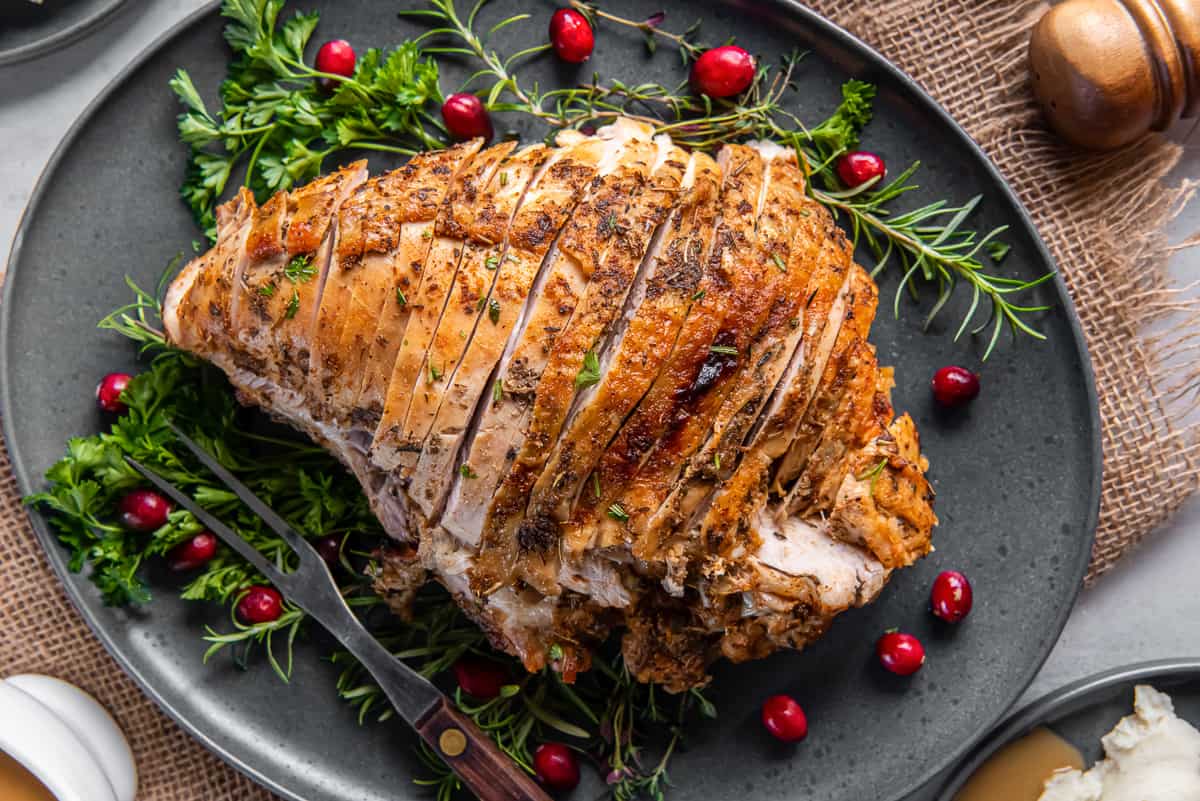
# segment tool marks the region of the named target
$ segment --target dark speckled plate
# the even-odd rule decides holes
[[[964,760],[942,789],[936,801],[953,801],[954,796],[977,769],[999,749],[1039,727],[1046,727],[1078,748],[1089,766],[1104,756],[1100,739],[1112,729],[1120,719],[1132,713],[1135,685],[1148,684],[1171,696],[1177,715],[1196,726],[1200,726],[1200,657],[1142,663],[1107,671],[1084,679],[1052,692],[1024,707],[1001,725]]]
[[[947,331],[966,304],[956,301],[932,333],[920,332],[921,310],[904,301],[899,321],[883,310],[872,333],[883,363],[896,365],[896,405],[916,417],[938,495],[937,553],[895,577],[877,604],[842,616],[826,639],[803,653],[782,655],[754,664],[718,667],[712,690],[721,719],[697,728],[672,770],[671,799],[819,799],[823,801],[887,801],[899,798],[953,763],[1002,715],[1031,679],[1054,642],[1075,597],[1087,561],[1098,509],[1100,462],[1097,415],[1091,369],[1071,304],[1060,283],[1048,283],[1032,299],[1055,306],[1040,322],[1049,342],[1005,342],[983,369],[983,395],[963,414],[941,415],[932,406],[927,383],[937,366],[959,362],[978,369],[979,342],[953,343]],[[65,438],[100,427],[91,394],[100,374],[136,363],[129,343],[95,330],[95,321],[127,298],[124,273],[149,286],[167,261],[198,235],[176,193],[186,156],[173,131],[178,109],[165,84],[177,65],[187,65],[202,90],[212,94],[227,60],[218,16],[209,11],[185,23],[130,67],[82,117],[50,164],[17,234],[3,306],[0,351],[5,435],[23,489],[42,487],[41,473],[61,455]],[[369,801],[415,797],[412,739],[400,725],[361,727],[333,692],[334,671],[313,648],[302,653],[293,682],[281,685],[266,667],[242,674],[224,660],[202,666],[204,611],[177,601],[165,583],[151,606],[137,610],[105,608],[87,578],[65,573],[62,554],[41,516],[33,515],[37,533],[82,613],[120,662],[165,709],[214,751],[285,796],[313,801]],[[713,40],[733,33],[754,52],[779,54],[798,46],[811,51],[799,72],[795,108],[808,119],[821,119],[838,103],[840,83],[853,75],[879,84],[878,116],[866,132],[866,144],[897,166],[922,159],[921,199],[984,197],[972,224],[981,229],[1006,223],[1012,249],[1002,272],[1031,279],[1054,268],[1030,221],[991,164],[941,109],[882,58],[829,23],[787,0],[751,4],[669,1],[667,18],[681,28],[699,15]],[[392,45],[418,29],[397,19],[393,2],[308,0],[301,5],[325,11],[317,39],[345,37],[360,47]],[[683,76],[672,52],[646,56],[636,36],[605,29],[596,58],[582,70],[672,83]],[[939,570],[954,567],[972,576],[978,601],[971,619],[955,630],[936,628],[926,609],[928,586]],[[913,631],[928,643],[929,664],[910,681],[883,675],[871,656],[875,638],[893,625]],[[795,695],[810,713],[811,736],[796,749],[771,741],[757,721],[760,701],[775,691]],[[544,86],[577,79],[575,72],[546,58],[525,71]],[[543,39],[544,21],[504,29],[503,50]],[[636,0],[612,0],[613,11],[638,16]],[[897,281],[890,275],[881,283],[888,310]],[[485,30],[502,11],[490,6],[482,17]],[[595,785],[577,790],[576,799],[594,798]],[[549,6],[526,9],[548,18]]]
[[[24,0],[4,0],[0,5],[0,65],[16,62],[37,56],[69,43],[93,30],[106,21],[124,4],[126,0],[44,0],[40,5]]]

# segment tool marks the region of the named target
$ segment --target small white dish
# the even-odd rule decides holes
[[[32,696],[51,710],[73,730],[93,757],[108,779],[117,801],[135,801],[137,776],[133,754],[121,730],[108,712],[92,696],[75,686],[59,679],[39,674],[25,674],[8,677],[5,681]]]
[[[94,698],[74,686],[48,676],[22,675],[0,681],[0,749],[17,761],[42,783],[58,801],[134,801],[136,790],[136,770],[128,743],[114,721]]]

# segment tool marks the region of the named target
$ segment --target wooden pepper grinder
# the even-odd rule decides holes
[[[1049,10],[1035,26],[1029,48],[1034,91],[1055,131],[1071,142],[1090,149],[1110,149],[1133,142],[1149,131],[1163,131],[1180,118],[1194,116],[1200,103],[1200,0],[1067,0]]]

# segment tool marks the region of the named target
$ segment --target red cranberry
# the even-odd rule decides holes
[[[884,160],[877,154],[866,151],[852,151],[840,156],[836,163],[835,170],[840,180],[847,188],[855,188],[874,178],[882,179],[886,174],[886,166]]]
[[[314,543],[314,547],[323,560],[331,567],[338,565],[340,561],[342,538],[337,535],[328,535],[318,539]]]
[[[478,699],[489,700],[499,696],[503,686],[508,683],[509,676],[500,664],[488,660],[467,656],[458,660],[453,667],[457,681],[462,690]]]
[[[973,399],[979,394],[980,384],[978,375],[964,368],[957,366],[947,366],[938,370],[932,380],[931,385],[934,396],[937,402],[943,406],[954,407],[967,403]]]
[[[97,404],[102,411],[115,414],[122,414],[126,412],[128,407],[120,400],[120,396],[133,378],[129,374],[121,373],[111,373],[104,376],[97,386],[96,391]]]
[[[533,757],[534,768],[540,781],[550,789],[558,791],[569,791],[577,786],[580,776],[579,766],[575,753],[565,745],[558,743],[545,743],[537,747]]]
[[[558,57],[564,61],[577,64],[586,61],[592,53],[594,46],[594,35],[591,27],[584,15],[573,9],[559,8],[552,16],[549,27],[549,38]]]
[[[475,95],[468,93],[456,93],[447,98],[441,109],[446,128],[455,140],[466,140],[479,137],[489,140],[493,137],[493,128],[488,114],[481,100]]]
[[[347,41],[338,39],[329,41],[322,45],[316,54],[315,67],[317,71],[350,78],[354,73],[356,61],[356,54],[352,47]],[[334,91],[341,82],[330,78],[320,78],[320,85],[327,91]]]
[[[237,615],[243,622],[251,625],[270,622],[279,618],[282,613],[283,598],[274,588],[261,585],[256,585],[249,588],[245,595],[238,601],[236,609]]]
[[[962,573],[955,571],[944,571],[935,578],[931,592],[931,611],[937,617],[949,623],[957,623],[967,616],[973,606],[973,592],[970,582]]]
[[[884,633],[877,643],[876,652],[883,667],[893,673],[903,676],[911,675],[921,668],[925,661],[925,651],[919,640],[913,635],[896,631]]]
[[[767,699],[762,706],[761,715],[764,727],[776,738],[785,742],[799,742],[807,736],[808,730],[807,719],[800,705],[788,695],[776,695]]]
[[[206,564],[216,555],[218,540],[210,531],[202,531],[172,548],[167,555],[168,565],[173,571],[184,571],[191,570]]]
[[[756,69],[755,60],[745,49],[732,45],[726,45],[707,51],[700,56],[692,66],[690,76],[692,85],[699,93],[715,98],[729,97],[739,94],[748,88],[754,79]]]
[[[119,514],[121,523],[127,528],[142,532],[154,531],[166,524],[171,505],[167,498],[152,490],[136,489],[124,496],[119,503]]]

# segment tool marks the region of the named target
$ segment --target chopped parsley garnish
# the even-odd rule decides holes
[[[493,298],[488,303],[488,317],[493,324],[498,324],[501,308],[499,301]]]
[[[396,290],[396,299],[398,304],[403,307],[407,305],[407,299],[404,293],[401,288],[397,287]]]
[[[431,361],[428,367],[429,383],[431,384],[439,380],[443,375],[442,371],[435,366]]]
[[[473,479],[478,477],[474,470],[466,462],[459,467],[459,472],[462,477],[468,479]]]
[[[422,239],[427,240],[432,239],[433,235],[432,230],[426,228],[422,233]]]
[[[293,292],[285,311],[285,318],[290,320],[294,318],[298,312],[300,307],[300,300],[297,289],[293,289]]]
[[[702,300],[706,294],[706,290],[698,290],[691,296],[691,300],[696,301]]]
[[[575,379],[575,388],[578,390],[597,384],[601,379],[600,366],[597,355],[594,351],[590,350],[585,354],[582,366]]]
[[[312,264],[312,259],[311,255],[303,255],[292,258],[285,267],[284,273],[287,278],[294,283],[305,283],[313,278],[317,272],[316,268]]]
[[[272,282],[260,286],[258,289],[258,294],[267,297],[272,297],[276,292],[276,285]]]

